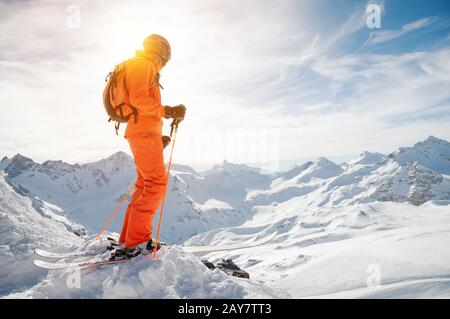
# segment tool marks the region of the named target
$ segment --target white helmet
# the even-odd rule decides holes
[[[154,54],[160,58],[161,66],[163,66],[170,60],[171,56],[171,48],[169,42],[165,38],[157,34],[153,34],[144,39],[143,45],[145,53]]]

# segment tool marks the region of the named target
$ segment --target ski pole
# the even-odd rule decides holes
[[[123,204],[129,195],[134,189],[135,188],[135,184],[132,185],[132,186],[127,192],[124,196],[121,201],[116,207],[113,213],[110,217],[107,222],[102,229],[98,235],[97,234],[96,240],[98,240],[103,233],[112,222],[116,216],[120,208]]]
[[[166,195],[168,184],[169,184],[170,172],[171,167],[174,148],[176,140],[176,136],[178,128],[179,121],[178,119],[174,119],[171,125],[171,131],[170,135],[171,137],[174,130],[174,134],[172,147],[168,166],[167,173],[167,180],[166,184],[164,188],[164,193],[163,198],[161,204],[159,220],[158,225],[157,232],[155,240],[155,244],[153,252],[153,259],[156,259],[156,255],[159,239],[160,230],[162,221]]]

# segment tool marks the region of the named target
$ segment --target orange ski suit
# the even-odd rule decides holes
[[[157,69],[151,59],[142,51],[138,50],[126,70],[125,85],[128,90],[130,104],[137,108],[138,112],[137,123],[132,116],[127,124],[125,135],[133,155],[137,171],[137,179],[135,183],[135,191],[128,206],[124,220],[119,241],[127,247],[135,246],[151,240],[152,226],[152,220],[161,202],[167,181],[166,170],[163,157],[162,134],[162,117],[164,117],[164,108],[161,104],[161,100]]]

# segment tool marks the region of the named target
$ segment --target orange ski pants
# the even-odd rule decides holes
[[[167,181],[166,170],[164,162],[161,135],[153,132],[144,132],[139,134],[126,137],[133,155],[137,171],[137,179],[135,183],[135,190],[127,209],[123,224],[119,241],[127,247],[131,247],[141,244],[150,240],[152,231],[152,220],[158,209],[164,195],[164,191]]]

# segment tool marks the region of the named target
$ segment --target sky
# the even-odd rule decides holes
[[[179,0],[157,1],[84,1],[45,0],[41,1],[0,1],[0,133],[0,156],[20,153],[37,161],[62,160],[70,163],[95,161],[120,150],[130,153],[122,128],[119,136],[115,135],[113,125],[109,123],[101,101],[105,75],[117,64],[133,55],[148,34],[159,33],[166,37],[172,45],[172,59],[161,73],[162,105],[186,104],[187,117],[178,130],[174,161],[203,169],[224,160],[259,166],[269,170],[283,169],[321,156],[339,162],[355,157],[364,150],[387,153],[403,146],[409,146],[432,135],[450,141],[450,1],[388,0],[380,1],[335,0],[301,1],[214,0],[184,1]],[[165,134],[169,131],[169,122],[165,120]]]

